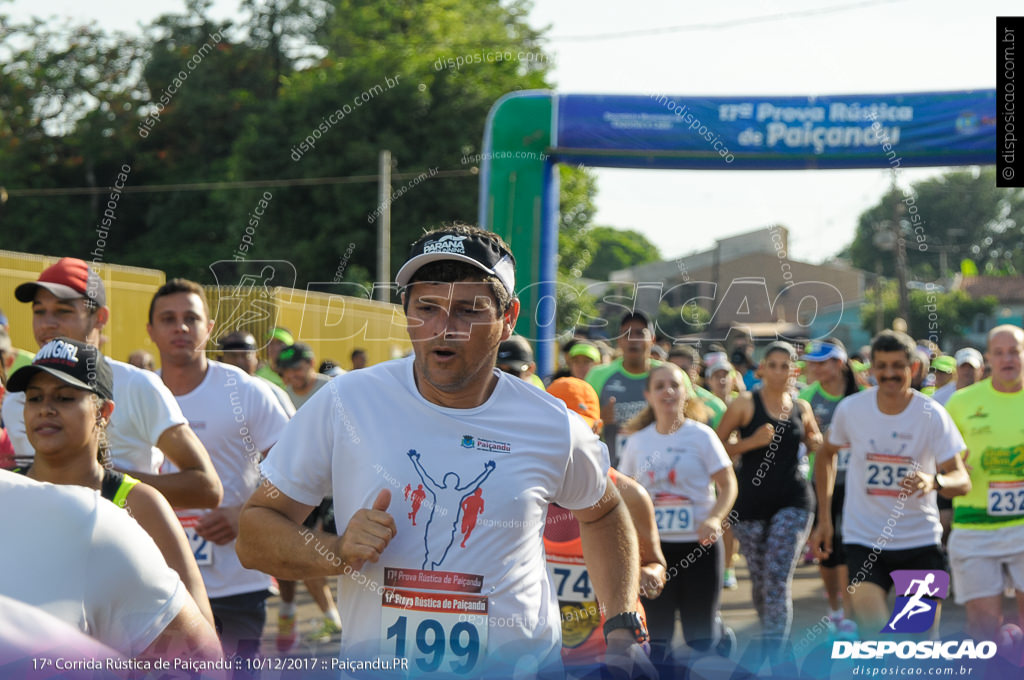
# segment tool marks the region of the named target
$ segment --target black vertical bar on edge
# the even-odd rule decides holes
[[[1024,178],[1021,173],[1024,150],[1020,143],[1024,136],[1024,128],[1020,127],[1024,119],[1017,117],[1017,86],[1024,78],[1024,74],[1017,75],[1018,50],[1024,47],[1024,17],[996,17],[996,131],[997,139],[996,151],[997,187],[1024,188]]]

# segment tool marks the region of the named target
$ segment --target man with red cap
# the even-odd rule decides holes
[[[114,399],[119,406],[112,417],[108,430],[111,458],[115,467],[158,489],[173,506],[212,508],[220,504],[223,490],[206,450],[189,426],[173,396],[154,373],[108,358],[114,377]],[[82,259],[63,258],[42,272],[37,280],[19,285],[14,291],[18,301],[32,304],[34,336],[40,348],[60,335],[99,347],[102,330],[110,318],[103,281]],[[12,393],[3,401],[2,413],[19,465],[29,465],[35,454],[24,429],[24,393]],[[170,460],[181,471],[171,474],[157,474],[165,459]]]

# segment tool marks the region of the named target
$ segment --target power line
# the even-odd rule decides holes
[[[720,30],[741,26],[837,13],[872,6],[902,2],[906,0],[865,0],[865,1],[827,7],[720,21],[627,31],[620,31],[597,34],[569,36],[547,36],[542,39],[554,42],[580,42],[627,38],[685,32],[709,30]]]
[[[236,189],[347,184],[377,182],[380,177],[376,174],[339,177],[302,178],[240,181],[205,182],[158,185],[125,186],[119,193],[162,193],[180,191],[210,191],[222,189]],[[78,187],[27,189],[6,189],[6,193],[11,197],[59,196],[105,194],[112,192],[113,187]],[[456,177],[475,176],[479,173],[474,168],[468,169],[436,171],[431,175],[426,171],[418,172],[396,173],[391,176],[393,180],[413,179],[425,175],[427,179],[435,179],[441,177]]]

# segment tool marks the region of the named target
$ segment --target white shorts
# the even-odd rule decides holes
[[[948,550],[952,576],[955,601],[959,604],[975,599],[1000,595],[1009,588],[1024,592],[1024,544],[1010,537],[1020,533],[1020,527],[1014,527],[1008,530],[970,530],[954,529],[949,539]],[[1003,554],[996,546],[1002,546]]]

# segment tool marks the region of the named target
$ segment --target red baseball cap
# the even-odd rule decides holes
[[[38,288],[43,288],[62,300],[82,298],[91,300],[97,307],[106,306],[105,289],[102,280],[96,272],[90,269],[85,261],[75,258],[65,257],[41,272],[37,281],[24,283],[15,288],[15,296],[18,301],[27,303],[33,301]]]

